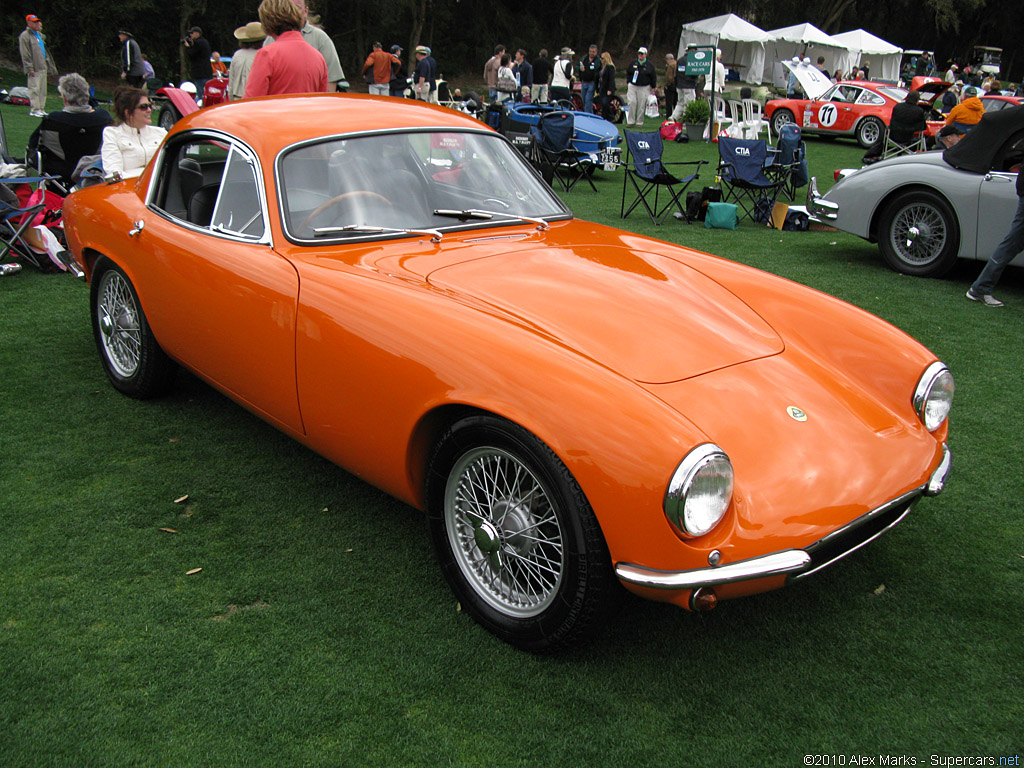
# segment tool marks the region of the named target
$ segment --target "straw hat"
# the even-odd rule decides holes
[[[266,34],[263,29],[262,24],[258,21],[254,21],[238,28],[234,32],[234,37],[241,42],[256,42],[266,38]]]

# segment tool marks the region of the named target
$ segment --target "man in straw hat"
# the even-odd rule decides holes
[[[261,47],[266,36],[260,21],[253,21],[234,30],[234,36],[240,46],[232,57],[228,72],[228,86],[227,91],[229,100],[241,100],[244,96],[245,88],[251,66],[257,50]]]

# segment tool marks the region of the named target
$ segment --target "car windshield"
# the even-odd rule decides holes
[[[410,131],[332,139],[304,145],[286,152],[279,162],[283,219],[288,236],[296,241],[321,243],[329,240],[402,235],[407,231],[436,233],[446,228],[475,227],[569,216],[568,210],[508,142],[496,135],[482,132]]]

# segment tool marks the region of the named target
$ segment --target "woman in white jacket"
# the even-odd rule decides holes
[[[138,176],[155,154],[166,133],[164,129],[151,124],[152,107],[146,90],[130,87],[119,87],[114,94],[115,125],[104,129],[101,152],[104,174],[109,177],[118,174],[122,177]]]

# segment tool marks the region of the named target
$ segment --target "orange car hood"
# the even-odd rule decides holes
[[[525,248],[438,268],[428,275],[430,285],[481,301],[632,380],[645,383],[663,383],[678,381],[743,362],[777,354],[785,348],[778,334],[746,304],[716,282],[691,267],[664,256],[623,247],[595,246],[549,247]]]

